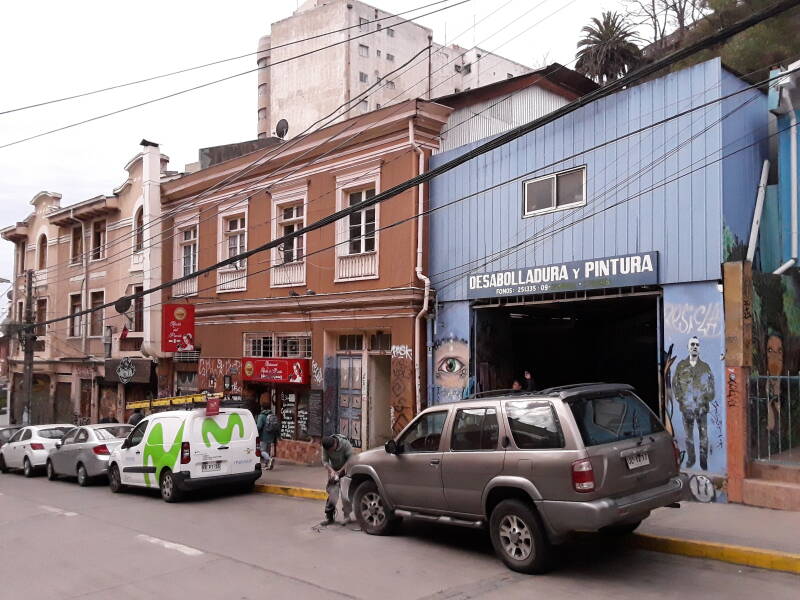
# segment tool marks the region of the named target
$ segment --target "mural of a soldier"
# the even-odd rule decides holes
[[[691,337],[688,343],[688,356],[678,363],[673,379],[673,392],[683,417],[686,440],[687,468],[693,467],[696,461],[696,455],[694,434],[695,422],[698,428],[700,452],[700,468],[707,471],[708,451],[709,444],[707,431],[708,415],[711,403],[715,396],[715,388],[714,379],[710,366],[700,359],[700,340],[696,337]]]

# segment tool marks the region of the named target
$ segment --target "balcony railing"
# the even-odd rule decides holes
[[[197,294],[198,285],[196,277],[195,277],[172,286],[172,293],[173,297],[183,297]]]
[[[275,287],[284,286],[300,285],[305,283],[305,262],[296,262],[273,266],[271,273],[271,285]]]
[[[337,280],[347,280],[373,278],[378,276],[378,260],[376,252],[362,254],[344,255],[337,257]]]
[[[247,273],[243,267],[242,269],[227,269],[223,270],[221,269],[217,271],[217,292],[240,291],[246,290],[247,281],[246,277]]]

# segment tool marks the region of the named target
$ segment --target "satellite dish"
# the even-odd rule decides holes
[[[279,139],[284,139],[288,132],[289,126],[287,119],[280,119],[276,126],[276,134]]]
[[[126,296],[119,299],[114,303],[114,308],[118,313],[123,314],[130,309],[131,305],[131,298]]]

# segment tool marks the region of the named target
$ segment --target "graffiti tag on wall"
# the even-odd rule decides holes
[[[198,383],[200,390],[207,390],[211,392],[224,392],[234,394],[242,394],[241,363],[240,359],[226,358],[201,358],[198,363]],[[230,375],[231,386],[229,390],[224,390],[225,375]]]

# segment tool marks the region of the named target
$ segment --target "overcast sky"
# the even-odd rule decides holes
[[[254,51],[260,36],[268,33],[270,23],[290,16],[299,3],[294,0],[220,1],[139,0],[133,3],[86,0],[75,2],[29,0],[4,3],[0,31],[0,111],[142,78]],[[0,150],[0,226],[4,227],[24,218],[31,212],[30,200],[42,189],[63,194],[62,207],[110,192],[125,180],[124,166],[139,150],[138,142],[143,138],[158,142],[171,160],[170,169],[182,170],[185,164],[197,160],[197,148],[256,138],[256,77],[253,73],[210,87]],[[605,8],[619,6],[619,0],[546,0],[526,16],[541,0],[474,0],[468,3],[418,20],[434,30],[434,40],[471,47],[475,43],[526,65],[538,66],[546,62],[571,63],[581,27]],[[0,116],[0,145],[255,67],[254,56],[210,68],[77,100]],[[434,0],[376,0],[370,4],[395,13],[428,4]],[[10,278],[13,265],[13,247],[0,239],[0,277]],[[547,16],[545,21],[510,43],[504,43]]]

